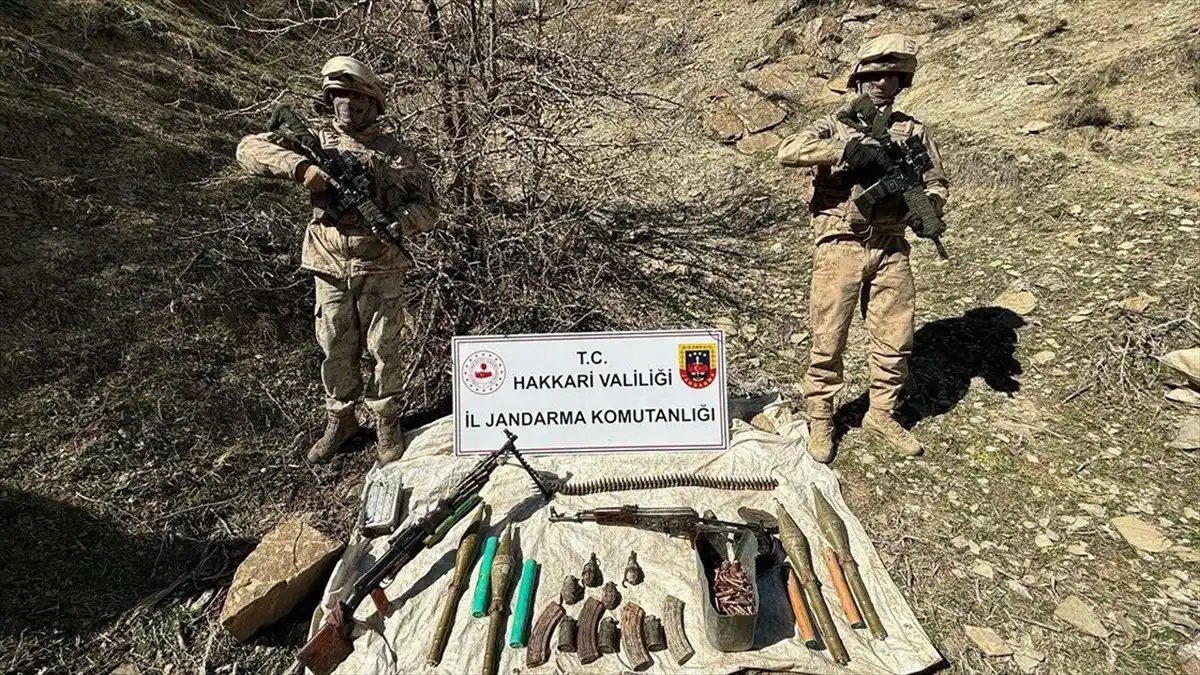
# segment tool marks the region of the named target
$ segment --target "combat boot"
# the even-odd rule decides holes
[[[377,418],[376,431],[377,440],[376,447],[377,458],[381,467],[400,458],[404,451],[403,431],[395,418]]]
[[[834,449],[834,427],[831,419],[811,419],[809,426],[808,452],[815,461],[826,464],[831,461]]]
[[[906,456],[917,456],[923,453],[923,447],[913,434],[903,428],[890,412],[878,412],[874,410],[869,410],[862,420],[862,428],[871,432],[880,439]]]
[[[342,413],[329,412],[327,416],[327,424],[323,435],[312,447],[308,453],[307,458],[308,462],[315,464],[328,462],[344,443],[360,430],[360,426],[352,408]]]

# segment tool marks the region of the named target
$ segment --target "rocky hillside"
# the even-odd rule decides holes
[[[617,108],[578,130],[586,139],[646,148],[640,163],[663,200],[662,224],[679,204],[730,213],[742,242],[722,240],[703,257],[667,259],[652,267],[678,301],[715,274],[735,279],[728,301],[708,319],[730,332],[738,386],[794,393],[806,361],[810,235],[805,218],[808,178],[773,161],[778,141],[841,102],[837,84],[864,38],[893,30],[910,31],[922,44],[920,72],[900,103],[931,127],[952,179],[946,263],[924,242],[913,244],[920,319],[908,416],[929,449],[921,459],[901,461],[864,439],[856,427],[865,399],[848,400],[841,414],[846,432],[836,463],[846,494],[953,673],[1169,673],[1176,649],[1200,628],[1200,521],[1196,456],[1172,440],[1195,409],[1164,397],[1170,377],[1158,357],[1199,343],[1200,148],[1200,6],[1186,0],[1039,2],[912,0],[703,0],[694,3],[604,1],[589,28],[625,51],[625,61],[607,64],[661,108],[652,126],[638,108]],[[235,3],[222,0],[10,0],[0,3],[0,165],[10,180],[0,210],[0,384],[8,394],[0,405],[1,583],[0,650],[12,672],[191,672],[272,671],[288,665],[311,606],[244,646],[221,632],[214,621],[234,566],[283,513],[310,512],[329,533],[345,534],[366,455],[356,452],[314,471],[297,459],[318,417],[309,281],[297,271],[299,202],[294,187],[244,178],[231,160],[239,136],[262,127],[272,101],[311,94],[314,72],[334,45],[351,45],[356,13],[334,3]],[[851,398],[864,391],[866,335],[855,323],[847,366]],[[405,82],[395,83],[400,109],[418,110]],[[718,238],[720,221],[697,233]],[[520,15],[529,3],[499,3]]]

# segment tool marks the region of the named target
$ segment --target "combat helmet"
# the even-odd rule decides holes
[[[897,73],[900,77],[901,87],[911,87],[914,73],[917,67],[917,56],[918,47],[915,39],[907,35],[898,33],[890,33],[875,37],[862,45],[846,82],[847,89],[854,89],[858,74],[872,72],[886,72]]]
[[[347,56],[337,56],[328,60],[322,68],[322,98],[327,105],[331,104],[330,89],[340,89],[360,93],[375,100],[381,114],[385,111],[384,90],[382,83],[370,68],[360,60]]]

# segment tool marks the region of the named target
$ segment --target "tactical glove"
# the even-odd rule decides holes
[[[312,164],[307,162],[300,165],[300,169],[296,172],[299,174],[299,181],[305,188],[314,193],[323,191],[327,188],[327,184],[319,168]]]
[[[856,137],[850,139],[846,144],[843,156],[843,161],[850,170],[862,170],[880,164],[880,155],[877,147],[864,143],[863,139]]]
[[[908,221],[916,236],[924,238],[932,238],[941,235],[946,229],[945,221],[940,218],[928,223],[919,218],[913,217]]]
[[[934,208],[935,212],[939,218],[944,218],[944,213],[945,201],[939,194],[929,193],[928,196]]]

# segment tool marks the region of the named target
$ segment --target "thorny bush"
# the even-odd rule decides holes
[[[455,0],[441,4],[426,0],[419,10],[378,7],[334,35],[330,53],[349,53],[369,63],[390,85],[390,119],[399,134],[417,148],[434,177],[444,212],[438,229],[411,246],[418,260],[409,282],[415,331],[408,375],[409,412],[440,404],[449,398],[449,338],[457,334],[587,331],[689,325],[709,321],[721,308],[759,304],[751,290],[738,283],[752,256],[751,248],[777,218],[769,201],[748,193],[713,204],[678,203],[658,194],[661,182],[647,165],[648,152],[671,148],[670,124],[679,106],[636,91],[637,76],[620,44],[600,35],[589,15],[595,8],[569,2],[499,2]],[[618,137],[596,122],[614,117],[639,121],[641,128]]]

